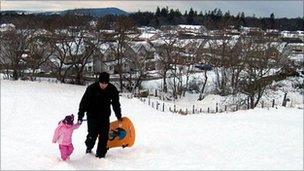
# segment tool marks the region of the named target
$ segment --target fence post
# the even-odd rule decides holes
[[[202,108],[200,108],[200,113],[202,113]]]
[[[227,110],[227,105],[225,105],[225,113]]]
[[[154,102],[152,102],[152,108],[154,108]]]
[[[157,97],[157,89],[155,89],[155,97]]]
[[[218,103],[216,103],[216,114],[218,111]]]
[[[163,111],[164,113],[165,106],[164,102],[163,105]]]
[[[188,109],[186,107],[186,114],[188,114]]]
[[[195,105],[193,105],[193,115],[195,112]]]
[[[174,105],[174,112],[176,112],[176,105]]]
[[[148,100],[148,104],[150,107],[150,96]]]
[[[264,101],[262,101],[262,108],[264,108]]]
[[[275,99],[273,99],[272,104],[273,109],[275,105]]]
[[[287,93],[285,93],[284,96],[282,104],[282,106],[286,107],[287,101]]]
[[[208,106],[207,112],[209,113],[210,110]]]

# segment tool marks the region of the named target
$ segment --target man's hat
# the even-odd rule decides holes
[[[110,76],[107,72],[103,72],[99,74],[99,82],[102,83],[109,83],[110,77]]]

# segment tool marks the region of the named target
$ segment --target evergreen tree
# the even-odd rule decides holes
[[[194,24],[194,19],[195,13],[191,7],[190,10],[187,16],[187,20],[186,18],[187,21],[187,24]]]
[[[275,17],[274,13],[271,13],[270,18],[270,28],[273,29],[275,28]]]
[[[242,26],[246,26],[245,16],[244,12],[242,12],[240,18],[240,25]]]
[[[181,13],[177,8],[175,11],[175,15],[174,13],[175,17],[179,18],[183,15]]]
[[[203,12],[201,10],[198,16],[200,17],[203,17]]]
[[[167,19],[170,25],[171,24],[175,24],[174,20],[175,14],[175,13],[173,9],[171,9],[168,15]]]
[[[160,14],[162,17],[167,17],[168,15],[168,7],[164,8],[162,8]]]
[[[158,17],[160,17],[161,13],[160,9],[161,8],[157,7],[155,15]]]
[[[187,9],[184,14],[184,17],[187,17],[188,15]]]

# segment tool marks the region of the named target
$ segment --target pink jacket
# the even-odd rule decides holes
[[[77,123],[73,125],[64,124],[62,121],[58,124],[58,126],[55,131],[52,142],[55,143],[57,142],[62,145],[68,145],[72,144],[72,134],[74,130],[75,129],[79,128],[81,124]]]

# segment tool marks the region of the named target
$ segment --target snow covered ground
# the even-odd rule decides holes
[[[123,115],[129,117],[134,123],[136,130],[136,141],[133,147],[124,149],[120,148],[110,149],[105,159],[99,159],[91,155],[86,155],[84,143],[87,129],[86,121],[78,130],[74,130],[73,141],[75,149],[70,161],[61,161],[58,146],[51,143],[54,130],[57,124],[64,116],[72,113],[77,114],[79,101],[85,90],[85,86],[81,86],[41,82],[13,81],[1,80],[1,169],[53,170],[109,170],[140,169],[145,170],[172,169],[176,170],[183,169],[215,169],[248,169],[252,170],[261,169],[265,170],[276,169],[284,169],[288,170],[303,169],[303,109],[285,108],[258,109],[229,113],[213,114],[181,115],[157,111],[136,99],[121,98]],[[113,115],[110,120],[116,120]]]

